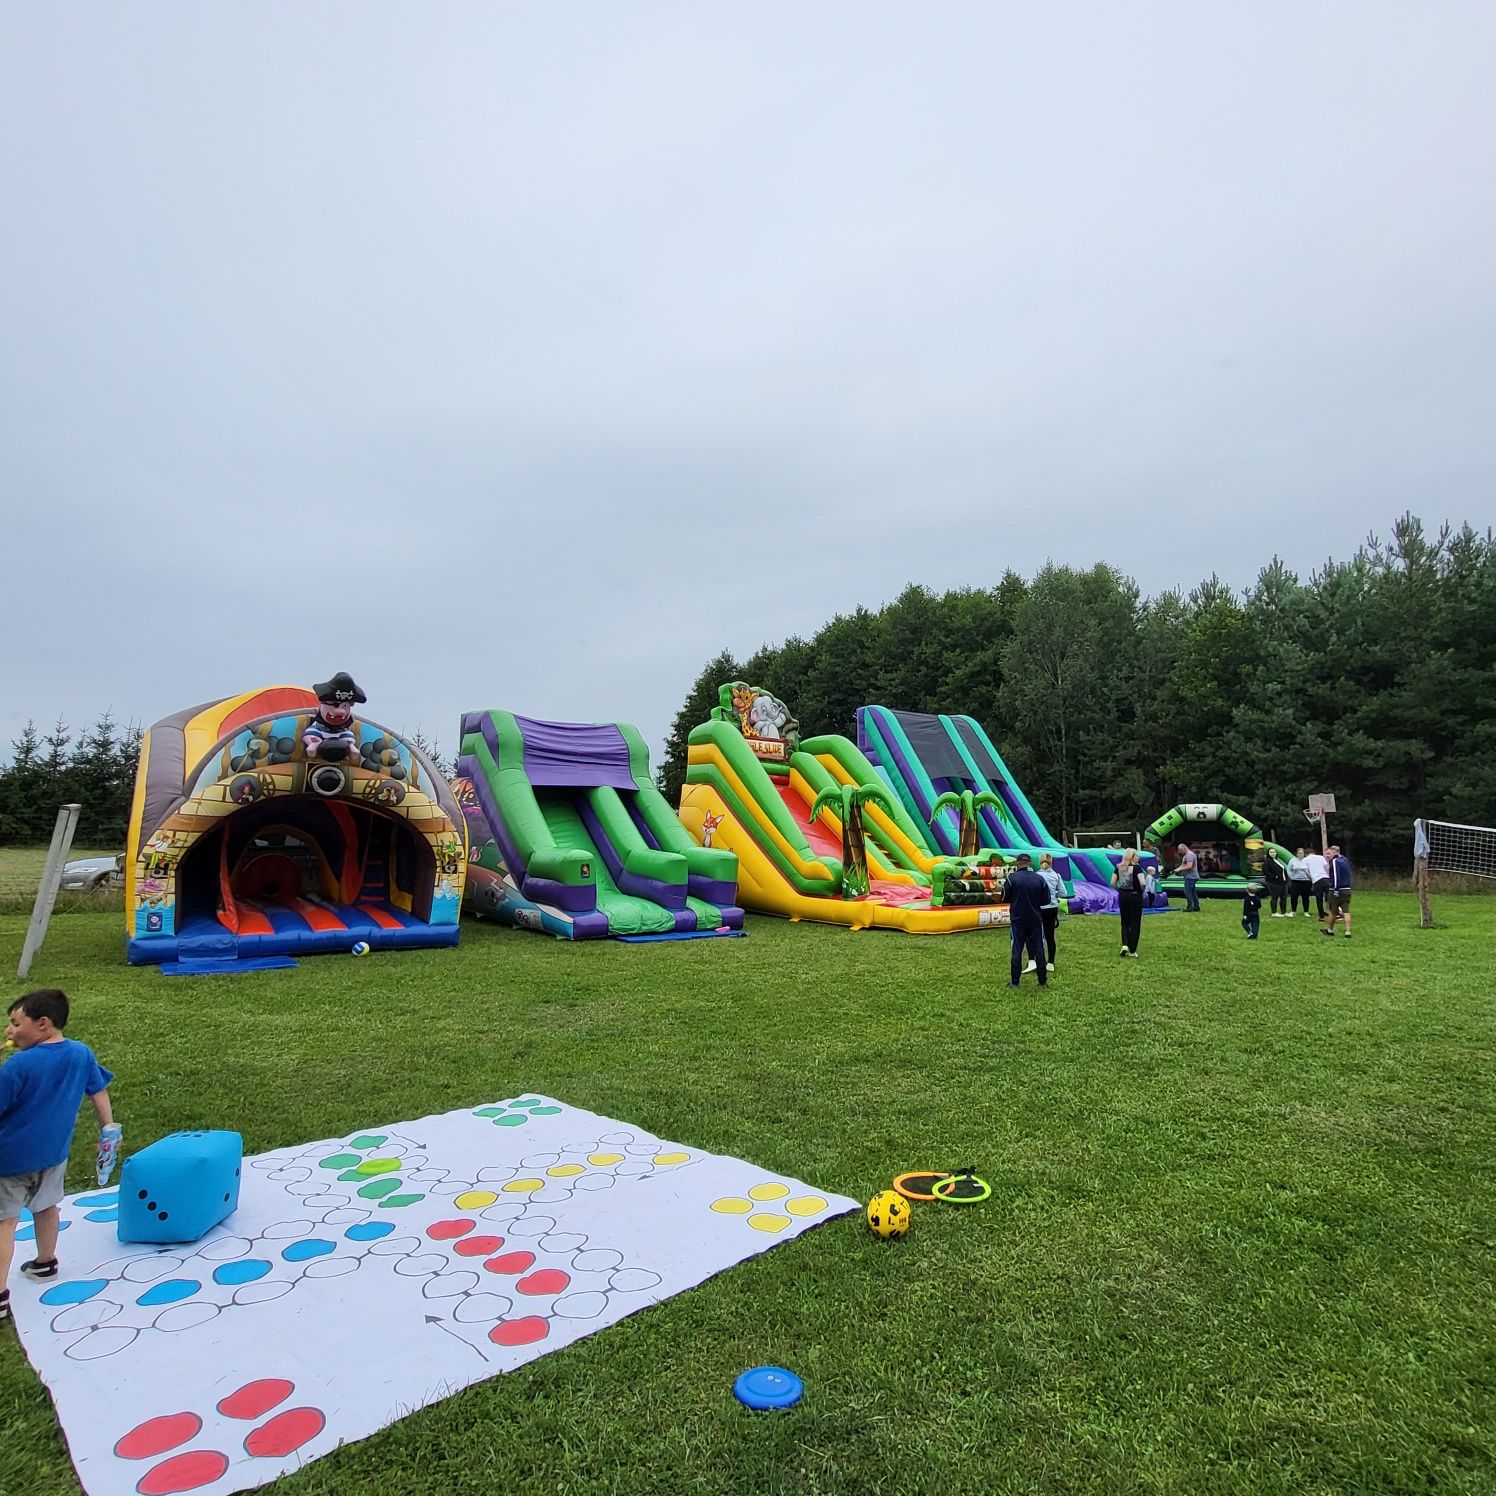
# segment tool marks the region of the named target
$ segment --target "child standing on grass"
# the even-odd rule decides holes
[[[33,1211],[37,1257],[20,1265],[23,1276],[42,1282],[58,1276],[56,1252],[65,1169],[80,1106],[85,1094],[91,1099],[101,1127],[113,1121],[107,1088],[113,1076],[101,1066],[87,1045],[62,1037],[71,1006],[65,992],[38,988],[18,1000],[9,1008],[6,1035],[17,1051],[0,1069],[0,1321],[11,1317],[8,1282],[18,1220],[24,1207]]]
[[[1253,940],[1258,939],[1260,924],[1260,912],[1262,901],[1262,885],[1250,882],[1246,888],[1243,901],[1242,925],[1248,939]]]

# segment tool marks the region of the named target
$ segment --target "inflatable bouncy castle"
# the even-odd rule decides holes
[[[180,712],[155,724],[143,737],[128,835],[125,908],[129,959],[132,963],[198,962],[229,964],[247,958],[369,948],[455,945],[466,866],[465,825],[454,795],[431,761],[402,737],[354,712],[367,698],[343,671],[314,688],[272,686]]]
[[[1165,875],[1160,886],[1168,892],[1183,891],[1183,879],[1172,874],[1185,844],[1196,853],[1198,873],[1197,896],[1240,899],[1249,883],[1264,880],[1267,858],[1274,858],[1286,868],[1291,856],[1287,849],[1265,839],[1260,828],[1245,816],[1219,803],[1196,802],[1177,805],[1149,825],[1142,836],[1158,848]]]
[[[718,708],[690,733],[687,771],[679,812],[680,820],[703,849],[726,848],[738,856],[740,901],[749,910],[849,926],[934,934],[1006,927],[1003,857],[978,846],[973,824],[968,855],[946,855],[931,841],[929,829],[916,822],[856,746],[837,734],[803,739],[786,703],[760,687],[736,680],[720,686]]]
[[[729,850],[697,846],[650,779],[646,744],[629,723],[562,723],[526,717],[506,710],[469,711],[463,718],[456,790],[467,818],[470,853],[467,901],[473,911],[522,928],[570,939],[615,938],[627,941],[679,940],[742,934],[744,914],[737,901],[738,859]]]

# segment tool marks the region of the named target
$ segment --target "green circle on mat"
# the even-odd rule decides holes
[[[481,1117],[490,1118],[500,1115],[503,1109],[500,1107],[489,1106],[475,1110],[474,1115]]]
[[[423,1194],[402,1194],[390,1196],[380,1202],[380,1208],[397,1208],[407,1206],[418,1202],[425,1198]]]
[[[365,1150],[377,1147],[383,1144],[386,1140],[385,1135],[362,1135],[353,1139],[348,1143],[349,1147]]]
[[[533,1116],[552,1115],[559,1114],[562,1109],[558,1106],[536,1106],[531,1108],[530,1115]]]
[[[493,1117],[492,1122],[494,1126],[511,1127],[521,1125],[529,1119],[528,1113],[509,1113]]]
[[[373,1181],[362,1186],[356,1193],[362,1198],[369,1199],[379,1199],[400,1187],[400,1181],[395,1178],[386,1178]]]
[[[325,1169],[339,1169],[354,1166],[362,1162],[358,1154],[346,1153],[339,1153],[319,1160],[319,1166]]]

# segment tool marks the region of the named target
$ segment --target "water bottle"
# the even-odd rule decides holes
[[[115,1167],[122,1138],[122,1128],[120,1124],[111,1122],[101,1128],[96,1163],[97,1183],[101,1188],[107,1185]]]

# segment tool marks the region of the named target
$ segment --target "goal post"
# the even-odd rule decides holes
[[[1496,828],[1432,820],[1421,818],[1414,821],[1414,880],[1419,896],[1422,925],[1426,928],[1432,925],[1428,884],[1430,872],[1448,872],[1466,876],[1496,879]]]

